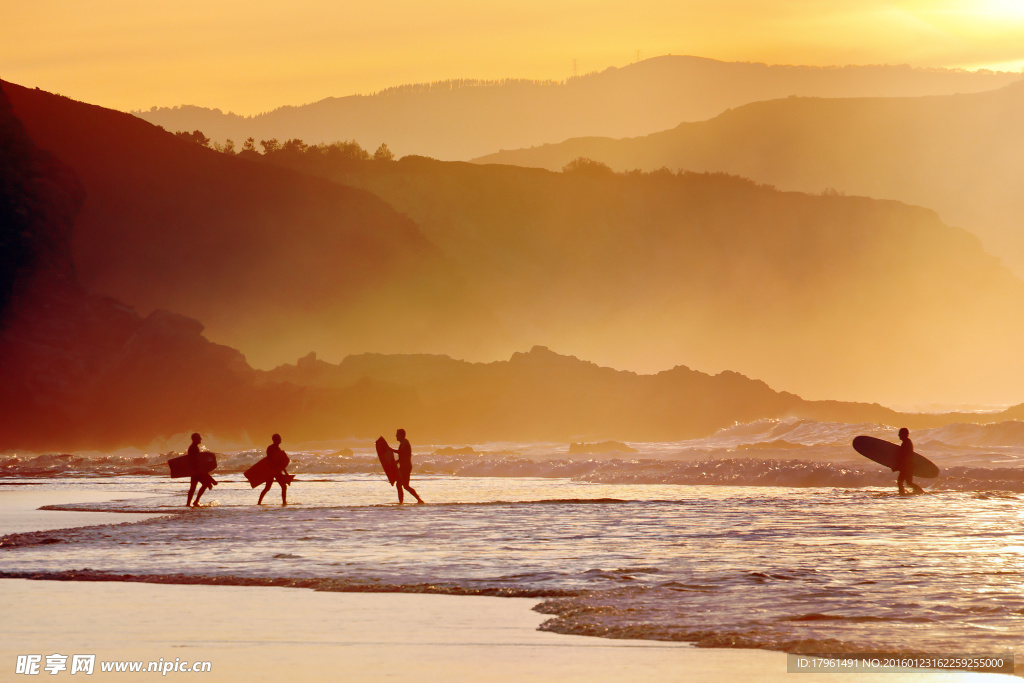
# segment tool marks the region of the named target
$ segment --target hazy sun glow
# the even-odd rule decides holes
[[[424,4],[410,0],[388,0],[364,5],[313,0],[295,0],[287,4],[230,0],[157,0],[153,2],[39,0],[8,4],[0,30],[0,77],[113,108],[136,109],[189,103],[252,114],[286,104],[300,104],[332,96],[370,92],[395,85],[453,78],[497,79],[511,77],[561,80],[573,74],[596,71],[663,54],[687,54],[724,60],[821,65],[880,63],[962,68],[1019,63],[1024,59],[1024,2],[1006,0],[921,1],[781,0],[772,4],[750,0],[695,0],[685,3],[654,0],[582,2],[578,0],[527,0],[481,3],[447,0]]]
[[[1019,0],[984,0],[973,4],[978,14],[995,16],[1000,18],[1013,19],[1020,21],[1024,21],[1024,4]]]
[[[985,69],[993,71],[1018,72],[1024,71],[1024,59],[998,63],[974,65],[966,67],[964,67],[970,70],[980,70]]]

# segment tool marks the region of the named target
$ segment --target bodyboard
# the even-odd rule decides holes
[[[394,484],[398,478],[398,469],[392,451],[385,438],[381,435],[376,442],[376,448],[379,460],[390,484]]]
[[[192,468],[188,454],[168,460],[168,465],[170,469],[170,476],[173,478],[199,476],[210,472],[217,468],[216,454],[204,451],[199,453],[198,464],[198,468]]]
[[[852,445],[858,453],[874,461],[895,471],[897,466],[900,449],[900,445],[873,437],[861,435],[854,438]],[[913,456],[913,477],[932,478],[939,476],[939,468],[927,458],[915,452]]]
[[[264,457],[249,468],[244,473],[245,478],[249,481],[251,488],[255,488],[268,482],[274,480],[275,476],[281,472],[282,468],[274,466],[269,457]],[[294,475],[281,475],[286,484],[290,484],[294,479]]]

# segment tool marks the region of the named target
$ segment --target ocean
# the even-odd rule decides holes
[[[5,535],[0,544],[0,576],[171,583],[288,586],[325,591],[419,592],[537,598],[545,630],[598,637],[682,641],[710,647],[751,647],[805,653],[876,653],[951,656],[1016,655],[1018,674],[1024,661],[1024,424],[960,425],[913,432],[915,447],[943,469],[938,479],[922,480],[926,495],[898,496],[893,473],[855,454],[849,442],[860,433],[896,440],[894,427],[790,421],[765,421],[733,426],[705,439],[667,443],[607,444],[591,453],[568,453],[568,444],[521,443],[425,445],[414,443],[413,485],[428,504],[397,506],[394,491],[380,473],[371,439],[347,442],[352,454],[332,448],[289,451],[296,480],[283,508],[276,485],[261,506],[240,473],[263,455],[258,450],[220,454],[216,486],[197,510],[183,507],[188,481],[167,477],[167,453],[0,455],[0,492],[21,489],[105,492],[104,500],[54,506],[63,511],[154,513],[142,521]]]

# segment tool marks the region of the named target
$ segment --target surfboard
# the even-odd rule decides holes
[[[856,436],[852,444],[854,449],[862,455],[874,461],[895,471],[897,466],[900,448],[898,444],[869,436]],[[913,456],[913,477],[933,478],[938,476],[940,470],[932,461],[915,452]]]
[[[281,467],[273,465],[269,457],[264,457],[244,472],[244,477],[249,481],[251,488],[255,488],[268,482],[273,480],[275,476],[281,471]],[[281,475],[286,484],[290,484],[294,479],[294,475]]]
[[[169,460],[170,476],[173,478],[197,476],[208,473],[214,470],[217,466],[216,454],[204,451],[199,453],[198,462],[198,468],[193,468],[188,455],[180,456]]]
[[[398,478],[398,469],[392,452],[385,438],[381,435],[376,442],[376,448],[379,460],[390,484],[394,484]]]

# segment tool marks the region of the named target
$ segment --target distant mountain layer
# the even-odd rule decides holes
[[[402,423],[425,441],[617,439],[664,440],[701,436],[738,421],[789,417],[852,422],[900,423],[916,428],[970,419],[961,415],[929,416],[900,415],[877,405],[807,401],[731,371],[712,376],[680,366],[650,376],[614,370],[538,347],[497,363],[468,363],[443,356],[358,354],[333,365],[311,355],[269,371],[253,370],[238,351],[206,340],[199,322],[171,312],[156,311],[144,317],[117,300],[97,294],[79,279],[71,247],[90,184],[79,181],[73,169],[33,143],[8,102],[5,85],[0,91],[0,254],[4,267],[4,297],[0,315],[0,450],[69,450],[144,447],[153,440],[194,431],[261,445],[272,431],[285,433],[289,443],[356,436],[370,439]],[[457,180],[444,172],[488,173],[486,168],[429,163],[363,165],[364,170],[411,172],[410,187],[423,171],[449,185]],[[578,184],[594,179],[561,177],[541,172],[511,169],[511,173]],[[477,253],[493,267],[501,248],[476,247]],[[108,130],[107,145],[118,148],[117,127]],[[1021,414],[1020,407],[988,420],[1010,419]],[[216,222],[207,228],[220,234]]]
[[[633,139],[577,138],[556,144],[489,155],[475,160],[480,163],[509,164],[558,170],[573,159],[584,156],[619,170],[664,168],[733,173],[785,189],[818,193],[827,189],[849,194],[904,201],[937,210],[944,222],[971,230],[1017,274],[1024,277],[1024,150],[1024,82],[991,92],[916,98],[831,99],[791,98],[747,105],[700,123],[686,123],[665,131]]]
[[[418,154],[446,160],[464,160],[495,152],[585,136],[628,137],[664,130],[685,121],[699,121],[750,102],[792,96],[853,97],[916,96],[975,92],[997,88],[1022,79],[1019,73],[970,72],[890,66],[805,67],[723,62],[695,57],[664,56],[558,83],[511,80],[498,82],[454,81],[394,88],[373,95],[330,98],[311,104],[282,108],[250,118],[189,105],[133,113],[170,131],[199,129],[216,141],[234,140],[239,146],[248,137],[259,140],[299,138],[310,144],[353,139],[371,151],[384,142],[398,155]]]
[[[780,191],[725,174],[618,174],[587,165],[568,173],[410,158],[396,162],[332,159],[299,149],[245,158],[212,152],[129,116],[10,85],[14,109],[38,143],[68,162],[85,190],[84,205],[71,234],[73,259],[86,286],[142,310],[164,309],[202,321],[210,340],[240,350],[255,367],[270,368],[313,351],[332,362],[360,353],[438,353],[471,360],[503,358],[537,343],[605,366],[652,373],[682,364],[707,373],[730,369],[805,397],[904,403],[1018,403],[1024,378],[1024,287],[966,232],[945,225],[930,211],[890,201]]]
[[[943,396],[953,401],[999,396],[1009,404],[1019,396],[1024,363],[1017,351],[1024,329],[1024,286],[964,231],[943,225],[931,211],[889,201],[783,192],[725,175],[656,173],[618,175],[587,166],[570,173],[407,158],[395,163],[353,162],[330,167],[308,162],[306,169],[376,193],[414,221],[457,264],[482,299],[492,303],[511,339],[521,347],[536,342],[611,366],[652,372],[681,362],[703,370],[733,369],[805,396],[900,402]],[[268,156],[301,169],[303,157]]]
[[[821,408],[731,372],[713,378],[681,367],[649,378],[603,368],[539,348],[502,363],[472,364],[435,356],[355,356],[334,367],[310,357],[267,373],[252,370],[238,351],[206,341],[199,322],[161,310],[143,318],[116,300],[96,295],[77,278],[71,252],[71,238],[86,195],[71,169],[33,144],[0,89],[0,176],[5,181],[0,196],[0,250],[10,285],[0,315],[0,450],[106,449],[146,444],[153,439],[194,430],[240,440],[262,439],[272,430],[287,433],[290,441],[375,435],[400,422],[436,440],[531,439],[565,440],[576,434],[656,439],[706,434],[735,420],[821,412]],[[834,405],[826,408],[859,419],[894,415],[876,406]]]

